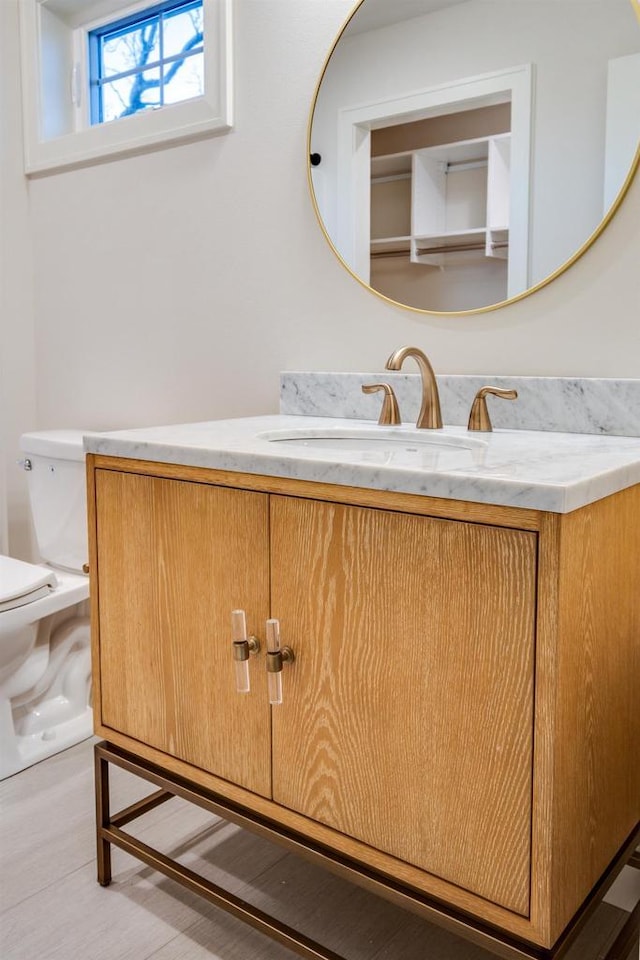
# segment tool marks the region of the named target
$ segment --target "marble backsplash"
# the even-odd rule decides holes
[[[443,423],[451,425],[466,425],[474,396],[481,387],[489,385],[518,391],[518,400],[510,401],[489,397],[488,406],[494,428],[533,430],[619,436],[640,436],[640,379],[615,379],[456,375],[437,375]],[[366,383],[387,382],[394,386],[403,422],[415,421],[420,407],[421,384],[419,375],[380,371],[371,373],[285,372],[281,374],[280,412],[285,414],[377,420],[382,399],[380,394],[364,395],[360,387]]]

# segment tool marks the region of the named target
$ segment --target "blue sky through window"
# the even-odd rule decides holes
[[[89,33],[90,56],[91,123],[100,123],[201,96],[204,92],[203,19],[202,0],[170,0],[104,26]]]

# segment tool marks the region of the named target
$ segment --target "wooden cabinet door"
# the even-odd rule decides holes
[[[283,672],[284,704],[273,708],[273,798],[277,802],[521,914],[529,913],[532,765],[536,535],[522,531],[282,497],[271,498],[272,614],[281,620],[282,642],[293,647],[297,660]]]
[[[231,610],[245,608],[249,632],[262,634],[269,603],[268,545],[268,497],[263,494],[99,469],[96,473],[99,628],[99,680],[101,687],[102,721],[105,725],[260,794],[270,796],[270,723],[263,653],[250,661],[251,693],[236,694],[231,646]]]

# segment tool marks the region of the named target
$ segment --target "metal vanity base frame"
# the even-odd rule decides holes
[[[634,852],[640,837],[637,831],[555,946],[549,950],[517,940],[394,881],[358,863],[228,801],[194,783],[169,773],[162,768],[103,741],[94,747],[95,763],[97,861],[98,882],[105,887],[111,882],[111,843],[144,863],[280,943],[307,960],[346,960],[333,951],[321,945],[125,832],[122,827],[175,796],[200,806],[211,813],[281,845],[294,852],[367,889],[505,960],[559,960],[566,955],[578,934],[616,875],[626,862],[640,870],[640,856]],[[109,764],[114,764],[156,786],[157,790],[145,798],[112,815],[110,809]],[[630,914],[606,954],[600,954],[597,960],[635,960],[640,942],[640,901]]]

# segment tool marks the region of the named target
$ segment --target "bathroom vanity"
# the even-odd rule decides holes
[[[506,430],[474,436],[459,426],[436,432],[311,417],[279,416],[121,432],[87,439],[91,552],[95,731],[108,742],[98,755],[99,879],[110,881],[109,843],[117,843],[171,875],[172,868],[139,845],[132,850],[121,827],[131,815],[110,819],[105,766],[112,761],[252,829],[260,831],[506,957],[546,956],[639,842],[640,796],[638,681],[640,674],[640,440]],[[236,692],[231,611],[244,609],[248,631],[260,645],[248,658],[249,692]],[[291,656],[281,667],[282,703],[269,704],[265,623],[274,617]],[[322,955],[298,940],[292,947],[308,957]]]

